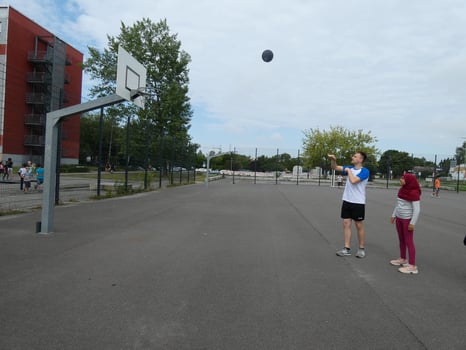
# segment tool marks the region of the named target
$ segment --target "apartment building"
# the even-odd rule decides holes
[[[47,113],[64,107],[81,103],[83,54],[56,36],[10,6],[0,5],[0,160],[6,161],[10,157],[16,166],[28,160],[38,163],[43,163],[45,136],[45,122]],[[78,117],[71,117],[61,124],[59,151],[62,164],[78,164],[79,156],[80,121]]]

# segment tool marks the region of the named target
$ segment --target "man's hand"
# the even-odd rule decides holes
[[[408,227],[408,231],[414,231],[414,227],[416,227],[412,224],[409,224]]]
[[[341,166],[337,165],[336,158],[336,156],[332,154],[328,154],[327,157],[330,159],[331,163],[331,168],[338,171],[343,171],[343,168]]]
[[[395,217],[391,217],[390,219],[390,223],[393,224],[394,224],[395,220]]]

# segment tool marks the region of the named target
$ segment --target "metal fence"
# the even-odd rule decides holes
[[[99,198],[98,193],[102,198],[120,195],[132,192],[138,192],[148,190],[155,190],[162,187],[181,185],[196,182],[196,176],[194,171],[174,171],[164,176],[161,182],[154,173],[150,173],[146,182],[142,175],[140,180],[129,180],[127,183],[123,180],[115,180],[101,179],[100,184],[100,191],[98,191],[97,173],[92,177],[84,177],[79,174],[68,174],[65,176],[60,176],[57,200],[59,204],[66,204],[94,200]],[[42,206],[42,197],[43,193],[40,188],[35,188],[36,183],[33,179],[29,192],[24,192],[20,187],[20,179],[17,174],[13,174],[8,181],[0,181],[0,214],[15,211],[31,210]],[[123,173],[121,177],[124,178]]]

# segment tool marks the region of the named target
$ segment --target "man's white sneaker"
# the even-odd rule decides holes
[[[365,256],[365,249],[359,248],[355,256],[358,258],[364,258]]]
[[[350,249],[349,249],[345,247],[344,248],[336,252],[336,255],[342,257],[346,256],[350,256],[351,254]]]

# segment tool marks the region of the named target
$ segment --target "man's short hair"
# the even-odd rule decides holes
[[[359,153],[363,158],[363,162],[365,162],[367,158],[367,154],[365,152],[361,151],[357,151],[356,153]]]

